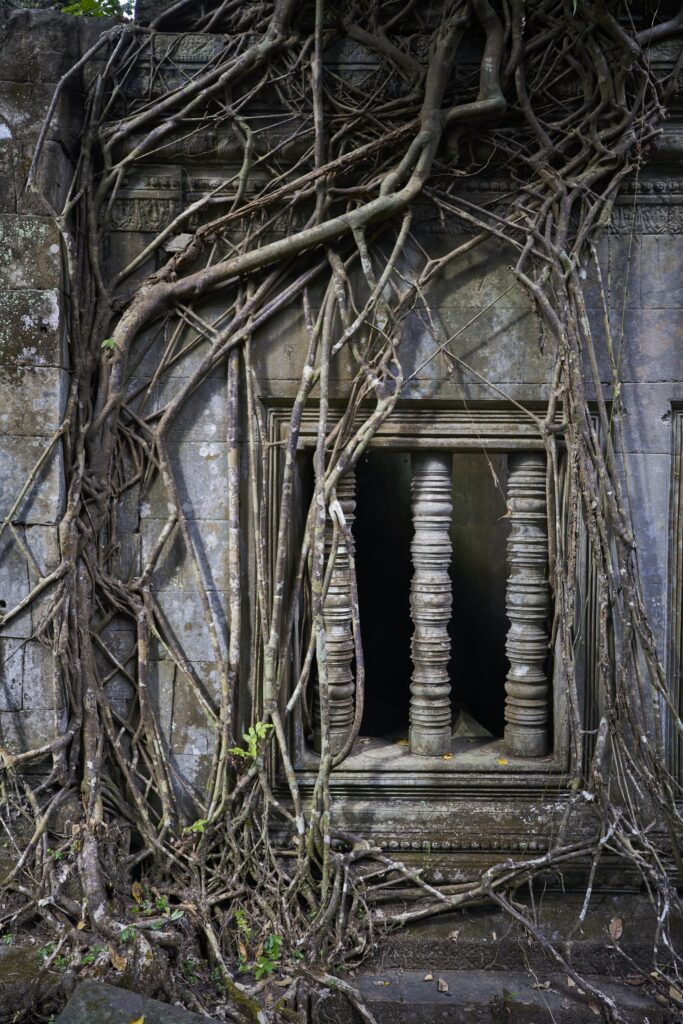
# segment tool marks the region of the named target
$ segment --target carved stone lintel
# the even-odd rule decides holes
[[[508,461],[508,501],[511,517],[511,526],[508,541],[508,572],[506,598],[507,615],[510,623],[506,644],[506,651],[510,666],[506,682],[505,725],[505,744],[509,754],[524,757],[538,757],[548,754],[549,687],[546,672],[549,637],[547,624],[549,605],[546,499],[546,462],[544,453],[535,452],[510,455]]]
[[[449,533],[452,511],[451,488],[452,454],[431,452],[412,454],[412,507],[414,534],[411,548],[414,570],[411,586],[411,612],[414,628],[412,643],[413,673],[411,687],[410,726],[410,751],[415,754],[438,756],[450,750],[451,742],[450,683],[448,669],[450,658],[450,639],[448,633],[452,601],[449,571],[451,544]]]
[[[348,549],[343,534],[340,530],[335,562],[323,608],[323,621],[325,630],[329,695],[330,737],[330,748],[333,755],[342,749],[349,735],[354,719],[354,680],[352,669],[354,650],[352,623]],[[355,471],[349,470],[337,483],[337,497],[348,526],[352,527],[355,509]],[[316,752],[321,753],[321,730],[319,696],[316,688],[313,712],[314,728],[313,742]],[[325,555],[326,565],[331,552],[333,536],[333,524],[328,512],[325,535]]]

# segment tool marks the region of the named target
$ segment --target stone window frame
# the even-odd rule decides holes
[[[378,790],[404,797],[409,789],[410,794],[429,801],[502,786],[508,793],[546,790],[548,786],[564,789],[570,781],[569,719],[567,695],[555,684],[556,669],[551,679],[552,751],[549,757],[487,766],[486,770],[459,767],[456,759],[424,758],[424,767],[406,769],[387,768],[380,771],[341,764],[332,774],[331,789],[340,796],[377,796]],[[384,450],[409,453],[430,450],[499,454],[544,450],[544,442],[532,417],[516,405],[497,403],[414,403],[402,402],[395,409],[373,439],[369,451]],[[597,670],[594,625],[597,620],[597,602],[586,538],[584,533],[577,583],[577,606],[583,608],[585,627],[581,629],[579,662],[580,670],[579,688],[583,723],[586,733],[584,770],[589,767],[593,733],[598,723]],[[292,408],[291,400],[272,400],[264,402],[267,420],[267,465],[270,518],[267,529],[268,557],[272,568],[284,451]],[[315,781],[317,758],[305,741],[300,715],[293,715],[289,728],[290,756],[304,794]],[[298,451],[312,451],[317,437],[318,410],[313,404],[303,411]],[[276,792],[287,792],[280,764],[271,765],[271,781]],[[537,417],[545,415],[543,403],[526,403],[525,407]],[[331,402],[330,423],[342,411]],[[289,692],[291,682],[287,678],[284,691]]]
[[[667,646],[668,652],[668,675],[669,691],[673,705],[678,709],[678,714],[683,717],[683,402],[671,402],[671,472],[669,521],[670,525],[668,570],[669,588],[669,605]],[[669,716],[667,734],[670,770],[674,776],[683,782],[683,740]]]

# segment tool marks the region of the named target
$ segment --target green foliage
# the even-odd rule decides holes
[[[240,757],[246,758],[255,759],[258,753],[258,743],[265,738],[268,732],[274,726],[259,721],[249,728],[243,735],[246,744],[246,748],[240,747],[235,747],[229,748],[229,752]]]
[[[198,970],[200,966],[194,958],[190,957],[181,964],[181,973],[186,980],[192,984],[196,984],[199,979]]]
[[[101,348],[108,351],[112,351],[115,349],[116,345],[112,338],[108,338],[103,340],[101,344]]]
[[[209,823],[209,819],[200,818],[182,830],[184,834],[204,834],[205,830],[205,826]]]
[[[264,942],[263,951],[256,961],[254,969],[254,976],[256,980],[260,980],[265,976],[269,976],[273,971],[279,962],[283,940],[282,937],[276,934],[270,934]]]
[[[248,939],[251,935],[251,930],[246,913],[241,909],[237,909],[234,914],[234,918],[237,929],[241,933]]]
[[[128,943],[132,942],[135,938],[136,934],[136,930],[135,926],[127,926],[122,929],[119,934],[119,940],[124,943]]]
[[[106,946],[94,945],[96,946],[89,947],[88,951],[83,955],[80,961],[80,965],[81,967],[92,965],[102,953],[106,952]]]
[[[61,13],[70,14],[76,16],[98,17],[125,16],[133,16],[133,0],[76,0],[61,9]]]

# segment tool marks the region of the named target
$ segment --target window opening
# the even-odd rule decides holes
[[[360,736],[394,740],[409,736],[411,753],[437,756],[453,749],[453,738],[483,742],[504,736],[510,754],[520,757],[540,757],[550,752],[550,689],[548,679],[548,622],[547,541],[545,517],[545,456],[539,452],[516,452],[492,456],[478,452],[404,452],[378,449],[365,455],[343,489],[349,512],[355,513],[354,534],[366,676],[364,713]],[[326,618],[333,751],[343,746],[343,734],[352,718],[354,669],[346,590],[348,567],[343,550],[330,592]]]

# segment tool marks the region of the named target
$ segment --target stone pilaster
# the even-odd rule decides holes
[[[415,754],[439,756],[451,749],[451,731],[450,683],[448,669],[450,658],[450,639],[448,633],[452,602],[449,570],[451,551],[449,531],[452,513],[451,484],[452,455],[448,453],[430,452],[412,454],[412,507],[414,534],[411,548],[414,570],[411,586],[411,611],[414,627],[412,642],[413,673],[411,687],[410,726],[410,751]]]
[[[510,665],[506,682],[505,727],[505,744],[509,754],[524,757],[536,757],[548,754],[549,687],[546,672],[549,639],[548,628],[549,595],[546,496],[546,461],[544,452],[530,452],[510,455],[508,461],[508,503],[511,519],[511,526],[508,542],[508,572],[506,596],[507,615],[510,623],[506,644],[506,651]]]
[[[352,623],[348,549],[343,533],[339,531],[336,558],[323,608],[323,619],[325,630],[330,710],[330,746],[333,756],[342,749],[347,739],[354,720],[354,679],[352,669],[354,650]],[[337,483],[337,498],[342,509],[348,528],[352,527],[355,509],[355,472],[351,469]],[[314,748],[318,753],[321,749],[321,730],[319,701],[317,691],[314,706]],[[328,512],[325,539],[325,560],[326,566],[332,549],[333,524]]]

